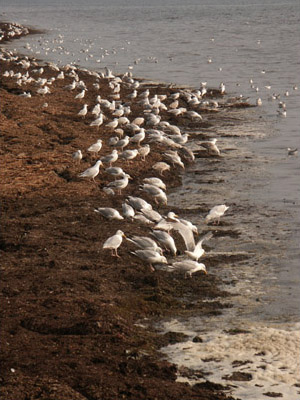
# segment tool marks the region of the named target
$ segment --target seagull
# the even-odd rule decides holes
[[[115,145],[115,147],[120,147],[123,153],[124,146],[125,148],[129,143],[130,139],[129,136],[126,136],[122,139],[118,140],[118,141]]]
[[[80,99],[84,98],[86,90],[84,88],[80,93],[75,96],[75,99]]]
[[[87,149],[89,152],[97,154],[101,149],[102,147],[102,140],[100,139],[98,139],[96,143],[93,144]]]
[[[83,108],[78,112],[78,115],[84,117],[86,116],[87,112],[87,106],[89,105],[85,104],[84,104]]]
[[[159,230],[153,230],[151,234],[152,235],[162,244],[169,250],[170,250],[173,256],[176,256],[177,250],[174,240],[167,232]]]
[[[109,188],[117,189],[119,193],[120,194],[121,194],[121,190],[127,187],[128,183],[131,178],[129,174],[124,174],[124,177],[121,179],[110,182],[107,186]]]
[[[132,150],[127,150],[123,151],[120,155],[120,159],[121,158],[129,162],[129,161],[133,159],[137,156],[138,152],[138,150],[136,149]]]
[[[113,162],[117,161],[118,157],[118,151],[115,149],[114,149],[111,154],[109,154],[103,157],[101,157],[101,161],[104,163],[108,163],[110,166],[111,167]]]
[[[95,165],[87,169],[83,172],[78,175],[79,177],[92,178],[94,182],[94,178],[99,174],[99,169],[102,164],[101,160],[98,160]]]
[[[115,235],[112,236],[107,239],[103,245],[103,249],[111,249],[113,257],[114,256],[120,257],[118,254],[117,250],[120,246],[122,242],[123,237],[127,238],[122,230],[118,230]]]
[[[160,213],[152,209],[151,210],[142,208],[141,211],[145,217],[151,220],[152,221],[157,223],[158,222],[162,219],[162,217]]]
[[[80,163],[81,160],[83,156],[82,157],[82,153],[81,150],[78,150],[72,154],[72,158],[76,161],[78,161]]]
[[[224,204],[223,205],[219,205],[215,206],[210,210],[208,214],[205,218],[205,222],[208,223],[212,220],[217,220],[218,225],[220,221],[220,217],[226,212],[229,207]]]
[[[216,138],[212,139],[212,140],[200,143],[200,146],[204,147],[209,155],[215,155],[219,156],[220,155],[220,151],[217,146],[216,144],[217,140]]]
[[[107,207],[100,207],[98,208],[93,210],[98,213],[99,213],[104,217],[110,220],[115,219],[119,220],[123,220],[124,218],[120,215],[119,211],[113,208]]]
[[[159,162],[155,163],[152,167],[154,170],[158,171],[161,176],[163,176],[163,172],[166,171],[170,170],[170,165],[164,162]]]
[[[288,154],[289,155],[297,155],[298,151],[298,149],[297,148],[291,149],[292,148],[287,148]]]
[[[115,178],[120,177],[125,175],[125,174],[124,170],[120,167],[109,167],[108,169],[107,167],[105,171],[110,174],[114,176]]]
[[[122,212],[124,217],[126,218],[130,218],[132,219],[135,215],[135,211],[133,207],[125,202],[122,205]]]
[[[96,119],[90,123],[90,126],[96,126],[98,129],[103,123],[103,115],[104,114],[100,113],[97,119]]]
[[[145,139],[145,131],[142,127],[140,131],[141,132],[136,133],[133,137],[131,137],[130,141],[134,143],[137,143],[138,147],[140,147],[140,143]]]
[[[188,260],[186,260],[175,262],[171,265],[174,267],[174,271],[177,272],[184,272],[185,276],[185,278],[188,276],[192,277],[192,274],[198,271],[203,271],[206,275],[206,269],[205,265],[196,261],[186,259]]]
[[[150,177],[148,178],[144,178],[143,180],[145,183],[153,185],[164,190],[166,190],[166,186],[164,182],[159,178],[155,177]]]
[[[138,197],[128,196],[128,201],[129,203],[135,210],[140,211],[143,209],[152,209],[152,205],[143,199]]]
[[[195,246],[194,250],[192,251],[190,251],[186,250],[185,252],[188,256],[190,258],[193,260],[198,262],[199,258],[205,253],[205,251],[202,247],[202,245],[203,241],[208,240],[214,235],[210,232],[209,232],[200,239]]]
[[[133,243],[137,246],[142,249],[151,249],[157,252],[161,252],[161,249],[153,239],[145,236],[134,236],[131,238],[127,238],[127,240]]]
[[[177,151],[172,151],[170,150],[166,152],[165,151],[164,156],[174,165],[176,164],[180,166],[184,169],[185,168],[180,156],[178,155]]]
[[[130,253],[141,259],[141,260],[146,262],[150,264],[151,268],[152,266],[152,264],[159,264],[159,263],[163,264],[167,264],[168,262],[166,258],[158,253],[156,250],[150,249],[140,249]]]
[[[116,118],[115,118],[110,122],[105,125],[105,126],[113,130],[116,128],[117,128],[118,124],[119,124],[119,120]]]
[[[145,157],[150,153],[150,146],[151,145],[147,144],[143,146],[138,149],[138,152],[141,157],[143,161],[145,161]]]

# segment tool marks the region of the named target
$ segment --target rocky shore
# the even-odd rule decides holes
[[[160,129],[173,136],[170,125],[189,131],[189,139],[193,141],[193,132],[197,131],[197,139],[207,140],[205,129],[223,118],[218,111],[247,105],[240,101],[228,103],[220,90],[208,89],[197,108],[191,106],[185,93],[194,91],[136,80],[129,73],[117,78],[109,71],[97,73],[68,66],[62,68],[17,55],[3,48],[0,54],[1,75],[0,103],[1,159],[1,217],[2,227],[0,240],[1,264],[1,398],[6,400],[45,399],[67,400],[92,399],[231,399],[223,393],[223,387],[207,382],[192,386],[176,382],[177,367],[161,359],[159,348],[169,343],[184,340],[184,336],[172,332],[162,335],[153,328],[155,322],[170,316],[209,315],[222,312],[221,298],[229,295],[220,288],[220,280],[209,272],[209,262],[218,263],[217,258],[206,263],[207,273],[197,272],[188,280],[181,274],[152,268],[131,253],[137,248],[125,239],[118,250],[120,257],[114,257],[102,244],[120,228],[130,239],[133,235],[148,236],[154,225],[128,218],[110,220],[93,211],[99,207],[112,207],[122,212],[122,205],[128,196],[143,197],[164,217],[171,211],[184,218],[185,210],[171,207],[141,190],[144,178],[156,176],[163,180],[169,191],[181,184],[182,167],[174,163],[162,176],[152,168],[159,161],[167,162],[166,151],[177,151],[186,169],[194,159],[185,145],[174,145],[169,141],[154,140],[151,130]],[[139,153],[133,160],[119,159],[112,165],[122,168],[130,177],[128,185],[121,190],[107,190],[108,184],[114,180],[105,170],[109,165],[104,163],[94,180],[77,176],[113,150],[111,137],[133,137],[135,132],[126,121],[115,128],[106,125],[117,118],[113,115],[117,108],[105,108],[104,100],[131,108],[127,117],[131,122],[136,118],[145,118],[143,124],[146,135],[140,146],[150,145],[150,153],[143,158]],[[168,123],[161,129],[160,124],[149,122],[139,95],[148,90],[150,98],[160,96],[165,107],[160,109],[161,120]],[[105,119],[99,127],[90,125],[96,118],[90,111],[97,103],[97,95]],[[168,111],[180,108],[198,112],[202,119],[188,117],[184,112],[177,115]],[[179,255],[184,255],[185,243],[176,231],[174,237]],[[96,155],[86,150],[99,139],[103,147]],[[203,148],[197,152],[197,157],[219,157]],[[80,148],[84,157],[80,162],[71,157]],[[87,115],[77,115],[85,104],[89,105]],[[126,149],[139,149],[138,144],[130,141]],[[66,89],[75,81],[77,86],[74,90]],[[199,209],[204,218],[209,210]],[[178,93],[178,105],[171,107]],[[84,91],[84,98],[74,98]],[[203,233],[214,229],[209,225]]]

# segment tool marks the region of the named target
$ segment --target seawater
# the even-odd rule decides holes
[[[196,316],[188,320],[165,321],[161,329],[187,332],[192,340],[194,335],[201,335],[203,343],[186,342],[164,348],[165,354],[170,360],[208,373],[207,379],[224,384],[230,384],[232,393],[244,399],[268,398],[267,393],[281,393],[283,399],[292,400],[299,398],[299,351],[300,257],[299,242],[300,220],[299,157],[287,155],[287,147],[300,147],[299,117],[300,101],[299,60],[300,50],[300,4],[298,0],[281,1],[207,0],[181,1],[173,0],[145,2],[141,0],[87,1],[0,0],[0,18],[45,30],[44,34],[26,37],[5,46],[44,60],[53,61],[63,65],[69,63],[93,70],[102,70],[106,65],[118,74],[131,70],[135,76],[198,88],[201,82],[207,81],[208,87],[218,87],[221,81],[225,83],[228,96],[245,95],[253,105],[259,97],[263,106],[231,113],[231,123],[216,125],[206,133],[211,137],[217,135],[222,154],[220,162],[199,159],[183,175],[183,186],[168,196],[170,204],[180,205],[201,229],[204,217],[195,213],[196,209],[225,203],[230,206],[223,226],[216,228],[225,234],[212,239],[207,257],[214,257],[214,253],[235,254],[247,253],[247,258],[238,261],[224,256],[224,262],[208,271],[222,277],[235,298],[227,300],[235,305],[217,317],[206,319]],[[223,378],[238,370],[252,375],[252,380],[241,382]],[[279,100],[286,103],[287,117],[277,116]],[[230,335],[233,329],[248,331],[244,334]],[[199,148],[196,140],[189,144],[195,150]],[[237,233],[233,238],[229,231]]]

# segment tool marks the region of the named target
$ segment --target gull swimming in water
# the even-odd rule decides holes
[[[120,215],[119,211],[113,208],[107,207],[100,207],[98,208],[93,210],[98,213],[99,213],[104,217],[110,220],[115,219],[119,220],[123,220],[124,218]]]
[[[87,169],[78,175],[79,177],[90,178],[94,181],[94,179],[99,173],[99,169],[102,164],[101,160],[98,160],[95,165]]]
[[[298,151],[298,149],[297,148],[291,149],[292,148],[287,148],[288,154],[289,155],[297,155]]]
[[[202,245],[203,241],[208,240],[214,235],[210,232],[209,232],[200,239],[195,246],[194,250],[192,251],[190,251],[186,250],[185,252],[188,256],[190,258],[193,260],[198,262],[199,258],[205,253],[205,251],[202,247]]]
[[[118,254],[117,250],[120,246],[124,237],[127,238],[122,230],[118,230],[115,235],[112,236],[107,239],[103,245],[103,249],[109,249],[112,251],[112,255],[115,256],[120,257]]]
[[[227,211],[229,207],[224,204],[223,205],[219,205],[215,206],[210,210],[208,214],[205,218],[205,222],[208,223],[211,221],[212,221],[216,220],[219,225],[220,219],[220,217],[223,216],[226,211]]]
[[[174,272],[184,272],[185,276],[185,278],[188,276],[192,277],[192,273],[193,274],[198,271],[203,271],[206,275],[206,268],[204,264],[203,263],[199,263],[196,261],[191,260],[187,259],[182,261],[174,262],[172,265],[174,269]]]

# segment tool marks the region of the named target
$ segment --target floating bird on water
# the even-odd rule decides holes
[[[122,230],[118,230],[115,235],[112,236],[107,239],[103,245],[103,249],[109,249],[112,251],[112,255],[115,256],[120,257],[118,254],[117,250],[120,246],[124,237],[127,238]]]
[[[94,179],[99,173],[99,169],[102,164],[101,160],[98,160],[95,165],[87,169],[83,172],[78,175],[79,177],[90,178],[94,181]]]
[[[292,148],[287,148],[288,154],[289,155],[297,155],[298,151],[298,149],[297,148],[291,149]]]
[[[227,211],[229,207],[224,204],[225,205],[219,205],[215,206],[210,210],[208,214],[205,218],[205,222],[208,223],[211,221],[212,221],[216,220],[219,225],[220,219],[220,217]]]
[[[100,214],[104,217],[110,220],[115,219],[119,220],[123,220],[124,218],[120,215],[119,211],[113,208],[107,207],[100,207],[94,210],[94,211]]]

